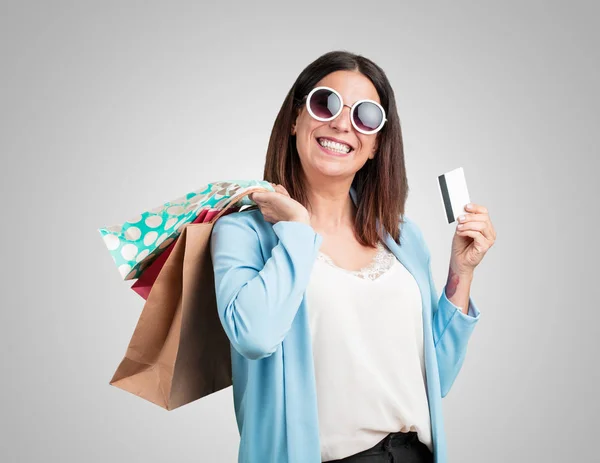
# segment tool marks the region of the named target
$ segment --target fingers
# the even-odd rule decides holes
[[[465,206],[465,210],[470,212],[477,213],[488,213],[487,208],[484,207],[484,206],[473,203],[470,203]]]
[[[271,184],[274,188],[276,193],[277,192],[283,194],[286,196],[290,197],[290,196],[286,189],[280,184],[271,183]]]
[[[250,193],[248,196],[251,200],[257,203],[264,201],[265,197],[264,194],[267,192],[261,191],[257,191]]]
[[[471,221],[459,224],[457,227],[457,233],[468,231],[474,231],[478,232],[482,235],[489,240],[493,240],[493,235],[486,221],[479,221],[471,220]]]
[[[458,222],[463,223],[473,221],[487,221],[489,217],[485,214],[463,214],[458,217]]]
[[[267,202],[269,195],[275,193],[279,193],[284,195],[288,197],[291,197],[285,188],[280,184],[271,183],[275,191],[274,192],[266,191],[257,191],[249,194],[248,197],[253,201],[257,203]]]
[[[460,215],[458,218],[459,225],[457,227],[457,232],[467,231],[468,230],[477,231],[487,239],[490,240],[495,240],[495,231],[490,219],[488,211],[484,206],[473,204],[471,208],[465,208],[466,210],[473,211],[473,213],[468,213]]]
[[[286,189],[281,185],[276,185],[275,188],[276,192],[278,192],[285,195],[285,196],[290,197],[290,196]]]

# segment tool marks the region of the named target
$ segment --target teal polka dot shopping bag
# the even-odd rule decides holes
[[[183,225],[196,221],[201,214],[205,214],[202,221],[209,221],[223,209],[227,207],[234,209],[257,204],[246,195],[251,192],[263,188],[269,191],[275,191],[270,182],[259,180],[228,180],[212,182],[197,190],[193,191],[133,217],[123,223],[98,229],[122,278],[127,281],[139,278],[144,270],[179,236]],[[234,204],[230,204],[233,198],[240,198]]]

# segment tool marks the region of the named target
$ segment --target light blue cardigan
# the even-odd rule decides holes
[[[231,343],[232,374],[235,412],[240,436],[238,463],[321,463],[316,390],[311,339],[304,293],[323,238],[304,222],[281,221],[275,224],[265,221],[260,210],[254,209],[223,216],[214,224],[210,245],[213,263],[218,311],[222,325]],[[385,231],[384,242],[417,281],[422,296],[424,353],[435,463],[447,463],[445,435],[441,399],[447,395],[462,366],[471,334],[481,313],[470,298],[468,316],[447,299],[444,286],[439,300],[431,275],[429,250],[417,225],[405,216],[405,223],[401,225],[401,246]],[[349,193],[357,205],[357,195],[353,186]]]

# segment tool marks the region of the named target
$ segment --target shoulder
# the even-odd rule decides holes
[[[322,241],[322,237],[309,225],[303,222],[287,221],[281,221],[274,224],[265,220],[260,209],[254,209],[233,212],[219,218],[215,223],[212,230],[210,240],[210,246],[213,259],[221,258],[230,259],[234,254],[236,259],[259,264],[269,258],[274,247],[281,243],[286,252],[299,262],[303,263],[311,253],[307,250],[318,248]]]
[[[263,233],[268,223],[265,221],[263,216],[259,209],[253,209],[251,210],[246,210],[233,212],[220,217],[215,223],[213,227],[212,234],[221,233],[226,233],[229,231],[236,231],[239,233],[245,233],[255,237]]]
[[[276,224],[266,221],[260,209],[256,208],[233,212],[219,218],[215,223],[212,230],[212,237],[225,237],[230,242],[246,246],[255,245],[259,245],[266,249],[271,248],[277,244],[277,236],[284,234],[294,236],[298,235],[300,227],[302,233],[307,233],[300,225],[311,230],[313,229],[305,225],[291,222],[280,222]]]
[[[259,210],[243,210],[229,213],[217,219],[212,228],[210,239],[210,251],[214,263],[221,261],[225,263],[237,260],[241,260],[258,267],[263,261],[263,253],[264,243],[268,241],[265,237],[265,222]]]

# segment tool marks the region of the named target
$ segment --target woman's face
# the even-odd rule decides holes
[[[310,179],[335,176],[340,177],[353,177],[369,159],[374,158],[377,148],[377,136],[380,132],[368,135],[363,134],[355,129],[350,120],[350,108],[357,100],[368,99],[381,103],[375,88],[369,79],[359,72],[349,71],[336,71],[322,78],[315,86],[326,86],[335,89],[342,97],[344,105],[342,112],[333,120],[326,122],[322,122],[312,118],[304,103],[291,132],[296,135],[296,144],[300,159],[305,175]],[[350,152],[343,155],[328,153],[318,142],[323,136],[340,140],[353,148]]]

